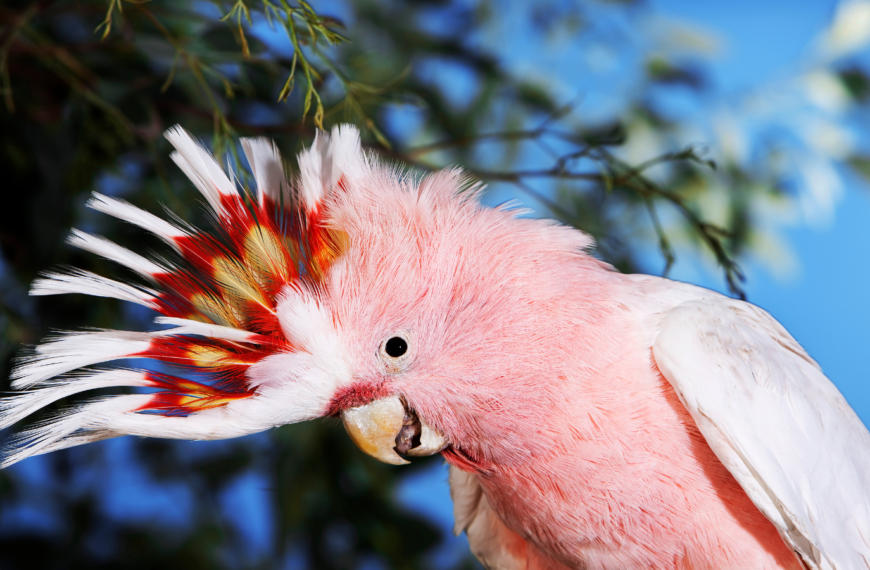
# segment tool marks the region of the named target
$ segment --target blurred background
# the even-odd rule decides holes
[[[870,1],[535,0],[330,1],[48,0],[29,2],[5,0],[0,6],[0,389],[8,390],[8,375],[15,352],[51,332],[85,326],[149,330],[154,314],[113,300],[76,296],[28,298],[27,287],[39,272],[63,263],[128,279],[121,269],[63,244],[71,226],[101,234],[138,251],[162,248],[151,236],[83,207],[91,190],[117,196],[158,214],[163,204],[185,219],[207,227],[199,197],[170,161],[163,130],[177,123],[196,133],[248,181],[236,136],[272,136],[288,160],[313,138],[315,127],[353,121],[373,152],[422,172],[458,163],[488,183],[487,203],[516,200],[537,216],[552,217],[587,231],[598,239],[598,255],[624,271],[663,274],[745,298],[771,311],[817,359],[866,423],[870,420],[870,299],[870,193]],[[380,464],[356,451],[337,422],[319,421],[222,442],[174,442],[121,438],[34,458],[0,472],[0,569],[132,568],[239,569],[477,569],[464,538],[451,536],[452,514],[443,462],[435,457],[400,468]]]

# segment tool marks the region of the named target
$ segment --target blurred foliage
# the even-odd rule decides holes
[[[560,101],[546,80],[546,69],[533,77],[516,73],[500,54],[474,39],[504,16],[499,2],[372,0],[325,5],[279,0],[212,2],[181,0],[7,0],[0,8],[0,146],[4,206],[0,210],[0,328],[0,369],[5,389],[12,356],[22,343],[35,343],[51,329],[91,327],[146,329],[154,316],[112,300],[74,296],[27,298],[26,289],[38,272],[62,263],[108,275],[124,273],[106,261],[65,247],[64,238],[74,225],[137,250],[161,250],[161,243],[138,230],[83,208],[89,192],[96,189],[157,213],[164,205],[187,221],[208,226],[195,189],[171,163],[163,131],[177,122],[208,142],[242,174],[246,167],[234,141],[237,136],[272,136],[287,158],[311,141],[316,127],[350,121],[361,127],[366,145],[386,158],[425,172],[456,162],[500,192],[511,188],[552,215],[597,237],[599,255],[623,271],[650,270],[650,253],[659,250],[665,272],[673,264],[678,247],[698,248],[717,263],[732,294],[743,295],[737,257],[752,247],[757,225],[750,206],[759,195],[782,196],[780,181],[729,160],[718,169],[701,148],[669,142],[680,121],[655,107],[656,90],[676,87],[700,93],[709,87],[702,67],[657,53],[647,54],[621,118],[592,121],[582,112],[582,97]],[[357,452],[336,424],[316,422],[220,445],[133,440],[129,469],[141,472],[153,487],[180,488],[192,505],[186,523],[106,514],[104,470],[119,469],[103,443],[40,458],[42,476],[18,467],[0,473],[0,568],[281,568],[375,568],[432,568],[431,549],[443,539],[441,528],[398,505],[393,494],[397,478],[439,460],[422,461],[403,471],[375,462]],[[621,42],[621,36],[601,25],[594,8],[634,11],[636,1],[598,2],[529,2],[528,21],[544,38],[559,34]],[[227,488],[247,473],[258,473],[274,498],[266,551],[250,554],[245,535],[218,506]],[[870,82],[860,68],[842,69],[841,80],[856,99],[866,99]],[[641,133],[652,133],[668,148],[637,158],[630,149]],[[44,511],[45,525],[17,525],[32,511]],[[870,172],[869,160],[856,155],[851,163],[862,173]],[[449,82],[469,85],[457,98]],[[709,200],[720,205],[709,215]],[[468,556],[457,567],[472,567]]]

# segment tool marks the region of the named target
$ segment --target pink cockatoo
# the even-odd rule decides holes
[[[49,273],[34,283],[31,294],[83,293],[135,302],[163,314],[155,321],[174,327],[150,332],[102,330],[64,333],[38,346],[13,371],[14,387],[27,391],[0,402],[0,427],[5,428],[58,399],[91,389],[121,386],[155,387],[157,392],[107,397],[68,410],[14,438],[4,467],[36,454],[125,434],[180,439],[230,438],[325,416],[340,416],[351,438],[365,452],[389,464],[440,452],[449,464],[457,532],[466,531],[474,554],[490,569],[778,569],[847,570],[870,567],[870,434],[834,386],[794,339],[762,309],[706,290],[656,277],[620,274],[588,253],[593,241],[580,231],[548,221],[520,218],[514,209],[482,207],[478,187],[454,168],[414,179],[362,152],[357,130],[345,125],[317,135],[312,146],[299,155],[299,176],[289,182],[274,144],[262,139],[242,140],[259,194],[244,190],[180,127],[167,132],[175,161],[206,198],[216,224],[212,234],[157,217],[122,201],[94,193],[89,206],[153,232],[175,250],[170,260],[146,258],[102,238],[74,230],[70,243],[136,271],[149,285],[123,283],[79,270]],[[161,372],[90,366],[126,357],[161,360]]]

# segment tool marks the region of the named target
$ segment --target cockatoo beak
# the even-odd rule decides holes
[[[400,465],[410,463],[399,454],[417,457],[431,455],[439,452],[447,446],[446,438],[417,417],[413,411],[408,409],[399,396],[390,396],[359,407],[344,410],[341,415],[346,430],[352,440],[362,451],[379,460],[389,464]]]

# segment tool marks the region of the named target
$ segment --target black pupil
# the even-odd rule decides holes
[[[385,350],[388,355],[392,357],[399,357],[406,353],[408,347],[406,341],[400,337],[392,337],[387,342],[385,346]]]

